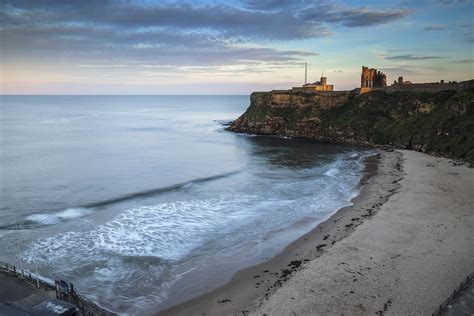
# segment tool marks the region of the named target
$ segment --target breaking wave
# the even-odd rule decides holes
[[[62,221],[74,219],[82,217],[91,214],[94,210],[87,208],[77,207],[79,208],[71,208],[61,211],[53,213],[47,213],[33,214],[26,217],[26,220],[35,222],[36,223],[44,225],[53,225],[61,222]]]

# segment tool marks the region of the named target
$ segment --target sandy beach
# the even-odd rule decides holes
[[[474,169],[454,163],[448,159],[435,157],[412,151],[381,151],[379,157],[373,157],[366,162],[366,176],[362,181],[361,194],[353,199],[353,206],[341,209],[326,221],[320,224],[309,233],[289,245],[282,253],[260,264],[238,272],[227,284],[209,293],[161,312],[160,315],[214,315],[237,314],[272,315],[343,314],[357,315],[374,314],[431,314],[474,268]]]

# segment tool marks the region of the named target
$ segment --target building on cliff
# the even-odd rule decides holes
[[[412,84],[412,82],[410,81],[404,81],[403,77],[400,76],[400,78],[399,76],[397,81],[396,79],[392,85],[397,85]]]
[[[363,66],[362,65],[361,84],[360,93],[364,93],[375,89],[379,89],[383,88],[387,86],[386,81],[386,75],[382,72],[374,68],[370,68]]]
[[[293,86],[292,91],[297,92],[316,92],[329,91],[333,91],[334,89],[334,85],[331,85],[327,84],[327,77],[321,76],[320,81],[317,81],[313,83],[307,83],[307,63],[305,63],[305,75],[304,84],[300,87],[294,87]]]
[[[334,85],[331,85],[327,84],[327,77],[321,77],[320,80],[313,83],[307,83],[300,87],[295,87],[291,90],[295,91],[310,92],[333,91],[334,89]]]

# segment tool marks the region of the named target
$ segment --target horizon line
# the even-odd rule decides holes
[[[0,94],[0,97],[7,96],[246,96],[251,94],[252,93],[248,94]]]

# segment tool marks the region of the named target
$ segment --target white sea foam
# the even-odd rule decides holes
[[[71,208],[61,211],[53,213],[45,213],[33,214],[26,217],[26,219],[43,225],[53,225],[64,221],[82,217],[90,214],[94,211],[89,208],[83,208],[77,207],[79,208]]]
[[[239,197],[223,196],[215,199],[196,201],[180,201],[133,208],[119,215],[113,220],[90,231],[84,232],[67,232],[37,241],[27,255],[26,260],[32,261],[43,258],[50,258],[54,256],[77,256],[79,261],[84,254],[106,252],[113,253],[124,256],[151,256],[169,260],[178,260],[195,247],[207,236],[227,222],[232,221],[237,217],[244,216],[245,211],[228,213],[227,209],[243,199],[251,201],[255,197],[249,196]],[[38,216],[43,214],[37,214],[34,219],[49,223],[53,221],[50,217]],[[61,217],[56,213],[52,218],[56,220]]]
[[[325,175],[330,177],[334,177],[339,173],[339,169],[337,168],[331,168],[324,173]]]

